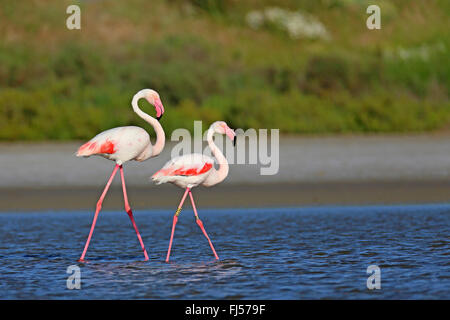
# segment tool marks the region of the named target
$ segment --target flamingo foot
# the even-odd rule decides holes
[[[198,218],[197,217],[196,221],[198,225],[201,229],[204,235],[207,239],[213,252],[216,259],[217,260],[219,260],[219,258],[210,239],[205,230],[202,221]]]
[[[119,165],[116,165],[104,189],[104,190],[97,203],[96,209],[91,227],[85,246],[79,261],[84,261],[84,258],[86,253],[93,233],[98,216],[99,213],[101,209],[103,201],[108,191],[114,177],[116,173],[119,168]]]
[[[146,250],[141,236],[139,232],[135,221],[133,215],[131,208],[129,204],[126,188],[124,174],[124,170],[122,165],[119,165],[122,184],[123,193],[125,206],[125,210],[127,213],[129,217],[137,235],[138,239],[139,242],[144,255],[144,261],[148,261],[149,259],[148,255]]]
[[[178,217],[182,209],[182,207],[186,198],[186,197],[190,190],[189,188],[186,188],[186,190],[176,211],[173,218],[173,222],[171,234],[168,251],[167,253],[166,262],[167,264],[169,261],[169,260],[172,244],[174,233],[175,227],[178,220]]]
[[[148,261],[149,259],[148,255],[146,250],[141,236],[139,232],[131,211],[131,209],[130,208],[127,212],[130,219],[135,230],[140,244],[143,251],[144,257],[144,261]]]
[[[174,215],[173,220],[172,230],[170,240],[169,247],[166,258],[165,262],[168,263],[169,261],[171,250],[173,239],[173,238],[175,227],[178,221],[178,218],[179,210],[176,211],[178,212]]]

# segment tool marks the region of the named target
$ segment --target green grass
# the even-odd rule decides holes
[[[160,93],[167,112],[161,122],[168,133],[179,127],[192,128],[194,120],[203,120],[208,124],[220,118],[236,128],[279,128],[282,133],[415,132],[437,130],[448,127],[450,120],[449,90],[450,86],[450,36],[448,26],[450,7],[448,0],[421,0],[374,1],[381,6],[382,30],[369,31],[365,26],[367,1],[363,0],[199,1],[146,1],[142,0],[81,2],[82,31],[70,31],[65,28],[65,8],[74,1],[49,0],[32,2],[0,0],[0,140],[47,140],[88,139],[100,131],[114,126],[133,125],[148,127],[131,109],[130,102],[133,94],[143,88],[153,88]],[[268,27],[252,30],[245,22],[246,14],[252,10],[261,10],[273,6],[305,12],[315,16],[324,24],[331,36],[329,40],[311,39],[291,39],[281,30]],[[151,114],[154,110],[142,102],[142,108]]]

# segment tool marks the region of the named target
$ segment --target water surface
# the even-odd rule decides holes
[[[170,264],[164,262],[169,239],[173,212],[167,211],[136,211],[135,217],[151,260],[145,262],[132,226],[125,212],[101,212],[86,258],[88,263],[78,263],[94,213],[87,211],[69,212],[0,213],[0,298],[5,299],[254,299],[380,299],[450,299],[450,261],[449,256],[450,204],[437,205],[338,207],[293,208],[277,209],[200,209],[199,213],[221,259],[216,262],[206,240],[196,224],[191,209],[183,209],[176,229]],[[81,268],[81,290],[70,290],[66,288],[67,268],[72,264]],[[381,290],[368,290],[366,286],[368,265],[378,265],[381,270]]]

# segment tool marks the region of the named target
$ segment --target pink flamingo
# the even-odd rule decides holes
[[[157,92],[150,89],[143,89],[134,95],[132,102],[132,106],[134,111],[154,128],[157,136],[156,142],[152,147],[149,135],[144,129],[134,126],[119,127],[107,130],[102,132],[80,147],[76,155],[86,157],[93,155],[97,155],[116,162],[115,167],[109,179],[103,192],[98,200],[94,217],[88,238],[79,261],[83,261],[90,242],[99,212],[106,194],[117,171],[120,168],[121,177],[125,208],[135,230],[146,260],[149,259],[141,237],[133,217],[132,211],[129,204],[126,190],[123,169],[123,164],[129,160],[144,161],[151,157],[155,157],[163,150],[165,142],[165,136],[164,131],[159,121],[164,112],[164,107]],[[138,101],[142,98],[144,98],[155,107],[157,119],[152,117],[141,110],[138,105]]]
[[[152,176],[152,180],[159,184],[168,182],[185,189],[182,199],[174,215],[171,235],[166,260],[168,263],[170,255],[175,227],[184,202],[188,193],[190,198],[197,223],[208,241],[216,259],[219,259],[212,243],[206,232],[202,222],[199,218],[194,201],[191,189],[201,184],[207,187],[213,186],[221,182],[227,177],[229,170],[228,162],[218,147],[214,144],[213,139],[214,133],[225,134],[235,143],[236,136],[234,131],[223,121],[217,121],[212,124],[209,129],[207,135],[207,140],[212,153],[218,161],[220,165],[218,171],[214,167],[214,159],[202,154],[189,154],[175,158],[166,163],[164,167]]]

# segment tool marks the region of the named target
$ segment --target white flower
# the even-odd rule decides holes
[[[274,7],[269,7],[264,10],[265,17],[270,21],[273,22],[279,22],[283,20],[284,19],[286,19],[287,11],[280,8]]]
[[[441,42],[436,44],[428,45],[424,44],[417,47],[413,47],[407,48],[400,47],[393,49],[386,49],[384,52],[384,57],[387,59],[392,59],[396,57],[400,58],[401,60],[418,59],[424,61],[428,61],[432,55],[441,52],[446,52],[446,46]]]
[[[328,39],[329,37],[328,33],[324,25],[316,18],[310,15],[303,14],[299,11],[291,11],[276,7],[268,7],[262,11],[253,11],[248,13],[246,17],[247,24],[253,29],[257,29],[264,25],[264,23],[269,23],[274,25],[278,28],[287,32],[290,37],[294,39],[305,38],[317,38]]]
[[[263,14],[258,11],[250,11],[246,16],[246,21],[249,26],[253,29],[258,29],[264,22],[264,18]]]

